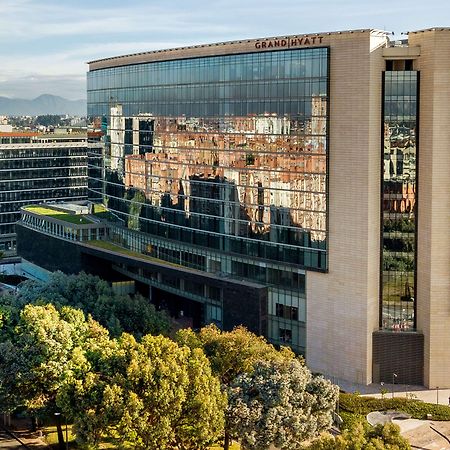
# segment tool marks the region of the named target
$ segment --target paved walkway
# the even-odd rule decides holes
[[[446,405],[450,406],[449,402],[450,394],[450,389],[428,389],[422,386],[402,385],[385,383],[382,385],[378,383],[373,383],[369,385],[361,385],[347,382],[335,378],[331,378],[332,382],[339,385],[341,389],[347,392],[358,392],[366,396],[381,397],[381,389],[387,390],[388,392],[385,396],[385,398],[399,397],[405,397],[410,394],[414,394],[415,398],[419,399],[425,402]]]
[[[0,449],[5,448],[15,450],[48,450],[49,446],[45,444],[41,438],[39,438],[38,433],[31,432],[28,425],[28,421],[19,419],[15,420],[12,420],[12,426],[7,428],[12,430],[12,432],[16,439],[7,432],[2,423],[0,423]]]
[[[12,438],[7,433],[0,429],[0,448],[2,449],[17,450],[25,450],[26,448],[16,440]]]

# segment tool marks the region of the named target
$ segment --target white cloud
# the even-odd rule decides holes
[[[404,9],[405,1],[380,0],[376,3],[366,0],[317,0],[310,2],[299,0],[286,0],[282,2],[267,0],[169,0],[164,3],[158,0],[94,0],[25,0],[0,0],[0,93],[12,95],[22,92],[28,92],[33,96],[45,93],[45,89],[61,90],[65,88],[69,89],[73,98],[84,97],[85,73],[87,69],[86,61],[124,54],[196,44],[246,38],[325,31],[330,30],[375,27],[401,31],[425,27],[439,24],[426,22],[432,18],[447,18],[448,4],[441,0],[429,0],[425,3],[414,0],[408,0],[408,7]]]

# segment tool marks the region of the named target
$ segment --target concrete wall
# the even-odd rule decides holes
[[[328,228],[329,274],[307,272],[307,362],[311,369],[353,382],[366,384],[372,382],[372,332],[378,328],[379,290],[380,205],[381,99],[381,73],[384,68],[382,49],[384,37],[364,33],[333,40],[331,44],[330,85],[330,118]]]
[[[441,387],[450,387],[450,56],[450,30],[428,31],[409,34],[410,45],[421,46],[421,55],[416,64],[416,69],[420,71],[420,102],[418,208],[418,283],[416,296],[418,329],[424,332],[424,384],[430,388]]]

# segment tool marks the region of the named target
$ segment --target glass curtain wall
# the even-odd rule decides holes
[[[383,158],[382,221],[382,313],[381,328],[399,331],[412,331],[415,327],[416,242],[417,186],[416,168],[417,164],[417,151],[418,71],[385,71],[384,76],[384,118],[383,122],[384,132]]]
[[[327,204],[326,198],[328,79],[328,48],[314,48],[176,60],[102,69],[88,73],[88,113],[94,128],[104,130],[104,154],[92,150],[90,161],[90,195],[94,198],[102,198],[110,210],[123,220],[128,228],[175,241],[232,253],[284,262],[318,270],[326,270]]]

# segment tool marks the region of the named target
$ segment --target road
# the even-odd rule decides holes
[[[2,449],[19,450],[25,450],[26,447],[25,447],[12,437],[1,429],[0,430],[0,448]]]

